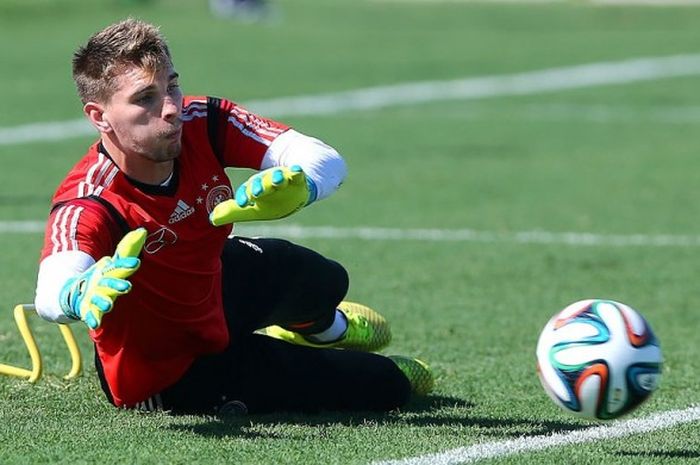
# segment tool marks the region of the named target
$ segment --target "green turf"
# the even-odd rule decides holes
[[[109,408],[95,378],[88,339],[81,326],[74,326],[86,358],[86,375],[70,383],[59,378],[68,368],[67,356],[55,327],[35,321],[49,374],[34,386],[7,377],[0,381],[0,463],[116,463],[365,464],[376,460],[414,456],[473,444],[576,429],[589,425],[558,410],[546,397],[534,373],[534,349],[539,331],[555,311],[576,300],[594,296],[618,299],[643,311],[660,339],[666,360],[661,390],[633,416],[696,405],[700,354],[697,343],[699,247],[581,246],[495,243],[305,239],[301,242],[343,262],[351,274],[350,297],[376,307],[390,318],[396,338],[387,352],[417,355],[431,363],[438,377],[435,395],[392,414],[257,415],[225,422],[214,417],[141,414]],[[280,223],[312,226],[470,229],[506,233],[529,231],[694,235],[700,231],[700,208],[696,193],[700,146],[696,138],[699,77],[690,77],[528,96],[433,103],[327,116],[289,117],[285,121],[338,147],[347,159],[351,176],[335,196]],[[204,1],[176,0],[154,2],[15,1],[0,2],[0,99],[0,127],[81,117],[70,78],[69,55],[95,29],[130,14],[160,23],[169,38],[186,93],[216,93],[239,101],[352,89],[365,86],[517,72],[601,61],[696,52],[700,8],[595,8],[576,2],[559,5],[420,4],[371,1],[309,0],[277,1],[277,18],[261,24],[211,19]],[[66,141],[0,146],[0,221],[45,219],[52,190],[92,139],[84,136]],[[562,464],[695,463],[700,456],[700,429],[691,424],[655,433],[498,459],[490,463]],[[15,303],[32,300],[41,234],[0,234],[0,362],[29,362],[9,312]]]

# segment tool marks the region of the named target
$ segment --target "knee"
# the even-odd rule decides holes
[[[349,277],[347,272],[341,264],[314,251],[287,241],[279,240],[279,250],[284,251],[278,259],[282,269],[289,270],[291,280],[297,285],[293,286],[297,292],[301,289],[319,296],[323,297],[334,305],[341,301],[348,291],[349,285]]]
[[[318,260],[314,263],[310,263],[305,273],[298,274],[299,285],[295,289],[296,292],[303,290],[305,302],[316,302],[321,309],[334,308],[341,302],[348,292],[349,286],[349,276],[345,268],[339,263],[333,260],[318,256]]]
[[[326,286],[324,286],[329,292],[329,300],[333,302],[333,305],[337,305],[345,296],[349,288],[349,276],[345,268],[339,263],[329,259],[326,272],[321,275],[326,277]]]

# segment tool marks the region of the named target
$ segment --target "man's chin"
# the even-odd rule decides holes
[[[163,161],[175,159],[179,157],[182,151],[182,143],[178,141],[165,148],[162,153],[163,157]]]

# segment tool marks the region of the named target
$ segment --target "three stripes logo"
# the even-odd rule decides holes
[[[177,204],[174,211],[170,216],[169,220],[169,224],[173,224],[182,220],[194,213],[195,209],[182,200],[178,200]]]

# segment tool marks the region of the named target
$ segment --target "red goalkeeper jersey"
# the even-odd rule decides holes
[[[113,311],[105,317],[101,328],[91,332],[115,405],[131,406],[161,391],[178,380],[198,355],[223,351],[229,339],[222,305],[220,253],[232,226],[216,227],[209,225],[208,216],[216,204],[232,197],[232,187],[223,167],[243,167],[259,169],[264,155],[271,142],[288,128],[282,124],[253,115],[230,101],[213,98],[186,97],[183,106],[182,153],[176,161],[173,177],[167,186],[149,186],[131,180],[120,171],[99,142],[91,146],[87,154],[73,167],[56,191],[45,237],[42,259],[57,252],[77,250],[85,252],[96,260],[113,254],[117,244],[125,233],[138,227],[146,227],[148,235],[141,257],[141,268],[131,277],[132,291],[116,300]]]

